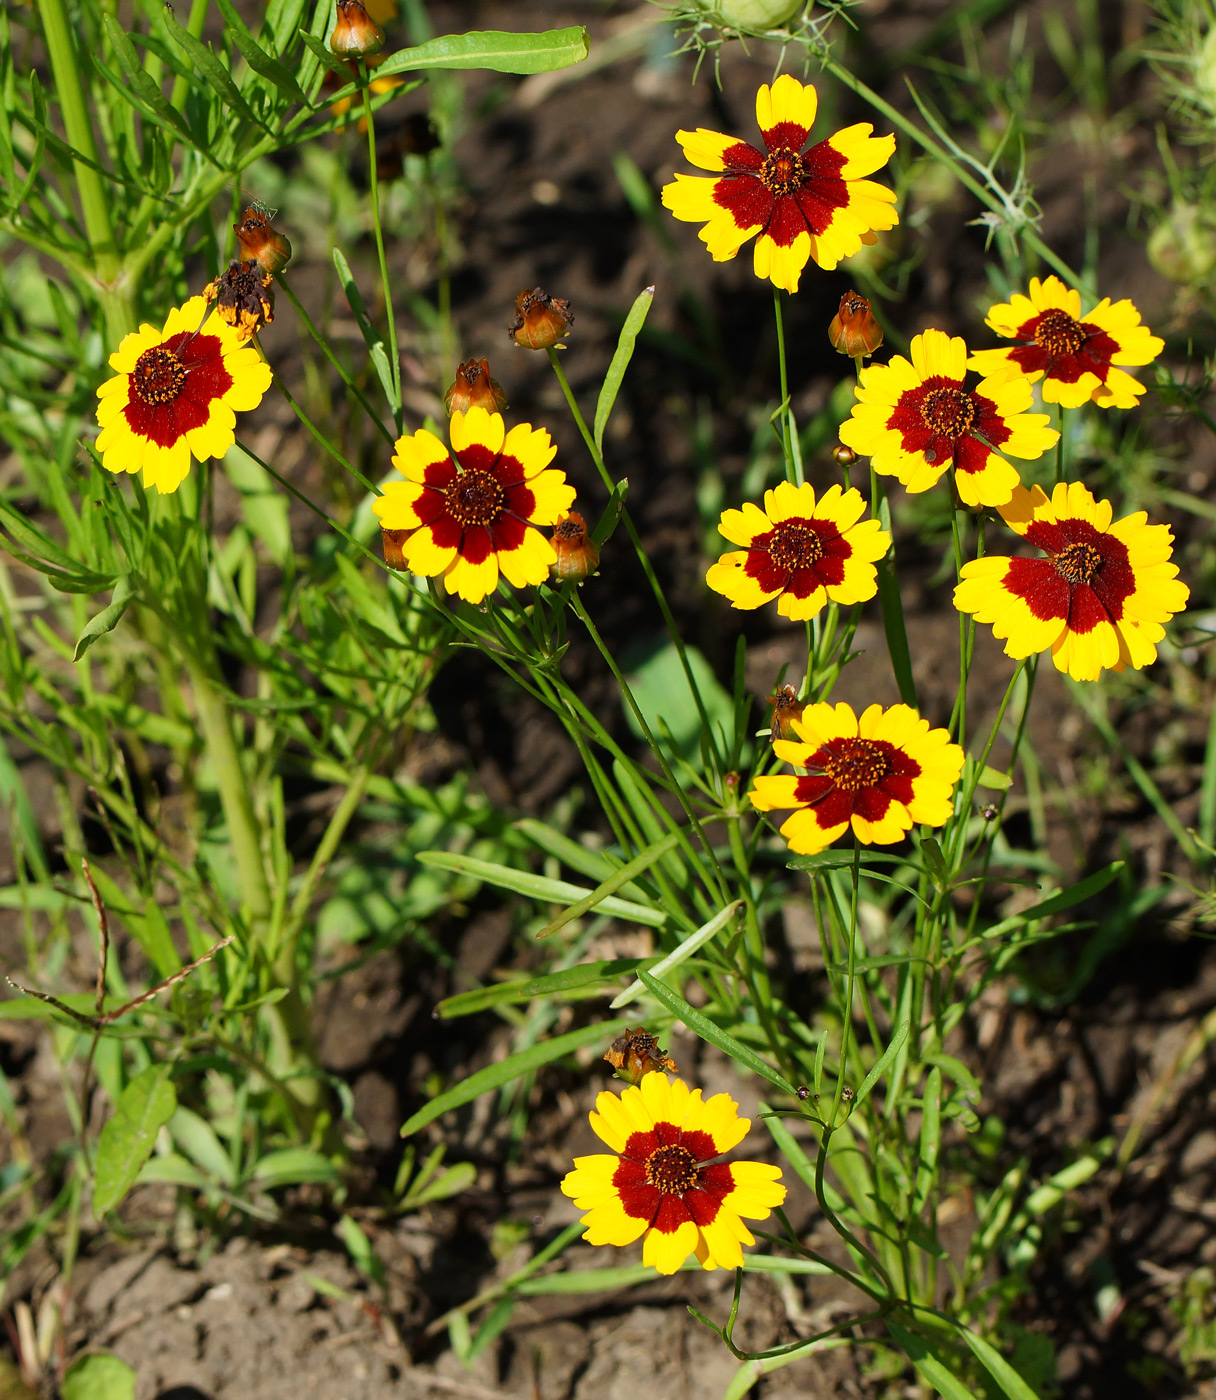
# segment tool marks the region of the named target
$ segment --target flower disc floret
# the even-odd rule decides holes
[[[986,323],[1001,336],[1018,343],[1011,346],[974,352],[968,367],[990,376],[1025,378],[1029,384],[1043,378],[1043,401],[1077,408],[1091,399],[1101,407],[1132,408],[1146,388],[1117,366],[1142,366],[1151,363],[1164,349],[1164,340],[1152,334],[1129,299],[1112,304],[1107,297],[1083,315],[1079,291],[1068,288],[1054,275],[1044,280],[1031,278],[1028,295],[1015,294],[1009,302],[990,307]]]
[[[894,476],[912,493],[932,487],[950,467],[961,501],[970,506],[1000,506],[1009,500],[1019,483],[1018,471],[1001,454],[1032,461],[1054,446],[1059,436],[1045,415],[1025,412],[1033,401],[1029,381],[998,376],[984,379],[974,390],[966,388],[967,347],[962,339],[931,328],[914,337],[910,347],[911,359],[896,355],[888,364],[862,368],[851,418],[839,428],[841,442],[871,459],[876,472]]]
[[[147,324],[124,337],[108,363],[117,373],[98,388],[97,420],[101,429],[96,442],[105,468],[112,472],[142,473],[144,485],[166,494],[176,490],[188,473],[191,461],[223,456],[235,440],[235,413],[255,408],[272,381],[271,370],[236,327],[226,324],[214,311],[209,315],[201,295],[170,311],[161,330]]]
[[[476,406],[452,415],[449,431],[451,450],[426,429],[401,437],[392,461],[406,480],[388,483],[373,506],[384,530],[396,532],[404,568],[426,577],[442,576],[447,592],[477,604],[496,589],[500,575],[516,588],[543,583],[557,557],[552,544],[535,527],[553,525],[574,502],[575,493],[560,470],[547,468],[557,452],[547,431],[523,423],[506,432],[503,417]]]
[[[742,1245],[755,1243],[742,1218],[763,1220],[785,1200],[786,1188],[780,1183],[780,1168],[759,1162],[720,1162],[715,1160],[740,1144],[751,1123],[738,1115],[736,1102],[723,1092],[703,1102],[700,1089],[691,1090],[683,1083],[654,1070],[621,1094],[599,1093],[590,1126],[612,1152],[576,1158],[574,1169],[564,1177],[560,1188],[583,1211],[584,1239],[594,1245],[627,1245],[644,1236],[643,1262],[664,1274],[674,1273],[693,1254],[705,1270],[742,1267]]]
[[[848,704],[809,704],[800,716],[789,721],[796,739],[774,741],[774,753],[802,773],[757,777],[748,798],[759,811],[794,810],[779,829],[794,853],[815,855],[850,828],[862,843],[891,844],[902,839],[916,822],[940,827],[952,814],[952,793],[963,767],[963,752],[944,729],[934,729],[909,706],[869,706],[859,718]]]
[[[1097,500],[1079,483],[1056,485],[1050,500],[1040,487],[1020,488],[1000,513],[1008,525],[1042,553],[1041,557],[987,556],[964,564],[954,598],[957,609],[993,626],[994,636],[1005,641],[1006,655],[1021,659],[1050,648],[1055,666],[1076,680],[1097,680],[1103,670],[1141,669],[1156,659],[1156,644],[1164,638],[1164,623],[1185,606],[1190,593],[1171,560],[1173,534],[1166,525],[1148,525],[1145,512],[1136,512],[1112,524],[1112,504]]]
[[[777,597],[779,613],[797,621],[814,617],[829,601],[846,605],[871,599],[877,591],[875,563],[889,550],[890,536],[874,519],[860,520],[867,507],[858,490],[831,486],[818,500],[813,487],[783,482],[765,493],[764,509],[748,502],[741,510],[729,509],[721,515],[719,533],[743,549],[723,555],[707,572],[706,579],[711,588],[727,597],[736,609],[753,609]]]
[[[828,270],[897,223],[894,192],[865,178],[887,163],[895,149],[894,136],[874,137],[870,123],[855,124],[805,149],[817,112],[816,89],[786,74],[758,90],[755,110],[765,149],[704,128],[676,133],[688,161],[714,174],[714,178],[679,174],[662,191],[662,203],[681,221],[704,224],[700,234],[715,261],[733,259],[746,241],[756,235],[753,264],[756,275],[794,293],[803,269],[810,258]]]

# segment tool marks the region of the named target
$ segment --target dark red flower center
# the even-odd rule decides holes
[[[806,183],[807,173],[802,157],[790,147],[781,147],[769,153],[761,165],[758,173],[761,180],[775,195],[791,195]]]
[[[490,473],[481,471],[466,471],[461,473],[447,491],[447,505],[450,515],[463,527],[492,524],[499,516],[504,506],[505,494],[502,486]]]
[[[674,1144],[657,1148],[648,1158],[644,1167],[645,1177],[648,1184],[665,1194],[680,1194],[696,1186],[698,1178],[697,1160],[687,1148]]]
[[[815,530],[803,522],[784,521],[776,523],[768,549],[770,557],[777,567],[790,572],[811,567],[821,560],[824,552],[822,539]]]
[[[1054,557],[1053,562],[1056,569],[1070,584],[1076,585],[1080,584],[1089,585],[1101,569],[1104,561],[1100,552],[1093,544],[1082,542],[1074,542],[1066,546]]]
[[[851,793],[877,784],[889,773],[888,757],[881,748],[866,740],[857,738],[843,740],[838,747],[826,755],[823,762],[824,773],[838,788]]]
[[[1054,308],[1046,311],[1039,318],[1034,330],[1034,342],[1054,358],[1077,353],[1086,342],[1087,335],[1081,324],[1062,309]]]
[[[140,356],[130,376],[130,393],[142,403],[151,406],[169,404],[180,395],[187,379],[187,369],[177,355],[166,346],[161,345],[149,349]]]
[[[961,389],[953,387],[936,387],[925,394],[920,407],[923,420],[935,435],[957,438],[967,433],[975,421],[976,413],[972,396]]]

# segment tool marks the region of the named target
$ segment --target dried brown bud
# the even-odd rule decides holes
[[[564,582],[580,582],[598,569],[600,558],[600,550],[588,531],[585,520],[579,513],[571,511],[559,518],[555,525],[552,541],[557,557],[552,569],[556,577]]]
[[[531,291],[523,290],[518,294],[515,304],[516,315],[507,332],[518,346],[541,351],[558,345],[573,323],[568,301],[552,297],[538,286]]]
[[[772,742],[783,740],[793,740],[797,738],[792,726],[792,721],[801,719],[805,706],[798,702],[796,687],[786,683],[767,699],[773,709],[770,732]]]
[[[330,51],[340,58],[355,59],[378,53],[385,43],[385,33],[375,21],[371,18],[361,0],[337,0],[337,17],[329,42]]]
[[[637,1085],[645,1074],[657,1071],[677,1072],[676,1063],[659,1048],[657,1038],[641,1027],[624,1032],[614,1040],[603,1058],[611,1064],[616,1072],[616,1076]]]
[[[839,308],[829,327],[829,338],[833,346],[838,352],[854,358],[871,355],[883,344],[883,331],[872,314],[870,302],[855,292],[851,291],[842,296]]]
[[[479,406],[491,413],[505,411],[508,407],[505,395],[497,381],[490,377],[488,361],[485,357],[479,360],[471,360],[457,366],[456,379],[444,395],[444,404],[449,417],[455,412],[467,412],[471,406]]]
[[[242,250],[247,258],[253,259],[267,274],[274,275],[283,269],[291,259],[292,249],[289,240],[283,235],[270,227],[268,214],[255,204],[246,208],[241,221],[233,226]]]
[[[843,444],[837,444],[832,453],[833,460],[839,467],[844,468],[850,467],[858,461],[858,454],[851,448]]]
[[[211,282],[204,290],[204,297],[207,303],[216,302],[217,314],[228,324],[236,328],[241,339],[248,339],[273,320],[274,301],[271,275],[263,270],[255,260],[239,261],[233,258],[227,270]]]
[[[405,529],[388,529],[382,527],[382,542],[385,561],[389,567],[399,570],[407,570],[403,549],[404,544],[413,531]]]

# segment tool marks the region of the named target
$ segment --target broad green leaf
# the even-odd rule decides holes
[[[1037,1395],[1012,1366],[992,1345],[968,1329],[959,1327],[962,1339],[1000,1387],[1009,1400],[1040,1400]]]
[[[661,978],[685,961],[729,923],[742,904],[743,900],[736,900],[683,941],[676,949],[647,970],[654,978]],[[644,989],[644,984],[636,979],[627,989],[619,994],[610,1004],[610,1009],[616,1010],[633,1002]]]
[[[94,616],[83,628],[77,640],[72,659],[77,662],[99,638],[114,630],[124,614],[133,593],[129,576],[122,575],[115,586],[110,604]]]
[[[236,1185],[237,1177],[235,1166],[210,1123],[190,1109],[179,1106],[169,1122],[169,1133],[185,1155],[203,1171],[226,1187],[232,1188]]]
[[[763,1077],[791,1096],[796,1096],[796,1090],[787,1080],[752,1051],[687,1003],[675,992],[646,972],[641,972],[641,979],[649,991],[695,1034],[720,1049],[735,1061]]]
[[[627,678],[631,692],[654,738],[691,763],[699,763],[705,726],[675,645],[667,642],[649,655],[639,664],[632,665]],[[728,739],[733,729],[734,707],[731,698],[717,680],[705,656],[693,646],[685,646],[684,650],[698,695],[711,725]],[[631,730],[640,738],[645,737],[632,708],[623,700],[625,716]],[[670,745],[664,742],[664,733],[670,733]]]
[[[163,1063],[150,1066],[132,1079],[120,1096],[113,1115],[104,1126],[100,1135],[96,1159],[93,1206],[95,1216],[99,1219],[116,1207],[134,1184],[144,1164],[151,1155],[159,1129],[172,1117],[177,1105],[176,1093],[171,1081],[171,1065]]]
[[[135,1400],[136,1372],[118,1357],[109,1353],[94,1353],[80,1357],[68,1368],[62,1383],[62,1400]]]
[[[651,286],[644,289],[636,299],[625,320],[598,398],[594,422],[594,437],[597,447],[602,448],[603,435],[635,348],[637,337],[653,302],[655,287]]]
[[[341,1177],[332,1160],[319,1152],[301,1148],[285,1148],[268,1153],[257,1162],[252,1174],[253,1183],[267,1189],[306,1183],[336,1183]]]
[[[628,1024],[627,1019],[618,1019],[588,1026],[555,1038],[543,1041],[473,1074],[434,1099],[410,1117],[401,1129],[401,1137],[408,1137],[443,1114],[546,1064],[558,1059],[586,1045],[602,1041],[606,1047],[618,1031]]]
[[[919,1334],[910,1332],[887,1316],[883,1321],[894,1339],[912,1362],[919,1374],[946,1400],[978,1400],[977,1396],[955,1376],[949,1366],[942,1358],[935,1345]]]
[[[883,1053],[871,1069],[857,1092],[852,1105],[854,1110],[866,1099],[890,1064],[906,1042],[910,1032],[910,1021],[900,1023]]]
[[[444,999],[436,1005],[435,1015],[443,1020],[477,1013],[491,1006],[517,1003],[612,981],[637,969],[637,959],[617,959],[585,963],[557,972],[534,978],[517,979],[457,994]]]
[[[589,51],[589,36],[585,27],[576,27],[532,33],[517,33],[502,31],[481,31],[438,37],[418,46],[397,51],[374,70],[377,79],[402,72],[426,69],[483,69],[523,75],[559,70],[585,60]]]

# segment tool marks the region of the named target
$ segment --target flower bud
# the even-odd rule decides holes
[[[773,708],[770,733],[771,741],[775,744],[779,739],[789,741],[797,738],[790,721],[801,719],[805,707],[798,702],[796,688],[789,684],[784,684],[767,701]]]
[[[246,207],[241,221],[233,226],[242,250],[246,257],[254,260],[269,275],[277,274],[288,264],[292,255],[291,244],[287,238],[270,227],[269,217],[257,204]]]
[[[271,275],[263,270],[255,260],[240,261],[232,259],[228,269],[205,287],[203,295],[207,303],[216,302],[217,313],[222,320],[236,328],[242,340],[250,338],[265,325],[273,321],[274,301]]]
[[[563,582],[581,582],[598,569],[600,558],[600,549],[587,530],[585,520],[579,513],[572,511],[559,518],[555,525],[552,541],[557,557],[552,569],[556,577]]]
[[[337,0],[337,19],[329,40],[330,51],[340,58],[355,59],[378,53],[385,43],[385,32],[371,18],[361,0]]]
[[[387,565],[396,570],[407,570],[403,549],[404,544],[413,531],[405,529],[388,529],[382,527],[382,541],[384,558]]]
[[[836,465],[842,468],[848,468],[854,465],[858,460],[858,454],[851,448],[843,444],[837,444],[832,453],[832,458]]]
[[[641,1027],[624,1032],[614,1040],[603,1058],[613,1066],[617,1077],[636,1085],[648,1073],[656,1071],[677,1072],[675,1062],[658,1047],[658,1038]]]
[[[497,381],[490,377],[488,361],[485,357],[479,360],[472,359],[458,366],[455,380],[444,395],[444,406],[449,416],[458,411],[464,413],[474,406],[482,407],[491,413],[504,412],[508,407],[505,395]]]
[[[872,314],[870,302],[855,292],[851,291],[842,296],[839,308],[829,327],[829,338],[833,346],[838,352],[854,358],[871,355],[883,344],[883,331]]]
[[[508,328],[508,333],[517,345],[527,349],[544,350],[555,346],[562,348],[559,343],[566,334],[573,321],[568,301],[552,297],[539,287],[530,291],[524,290],[518,294],[515,304],[516,317]]]

